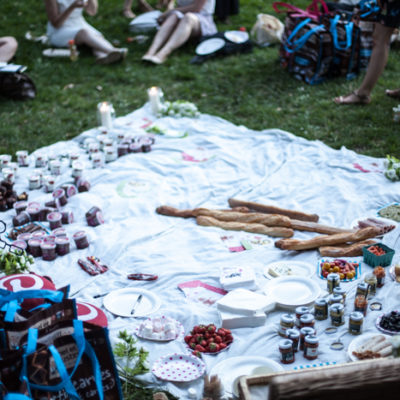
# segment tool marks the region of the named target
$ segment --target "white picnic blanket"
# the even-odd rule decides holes
[[[90,248],[83,250],[74,250],[68,255],[47,263],[37,258],[34,270],[40,274],[50,276],[58,287],[70,284],[73,297],[103,308],[103,298],[93,296],[124,287],[149,290],[161,300],[161,307],[151,316],[163,315],[176,319],[182,324],[186,335],[197,324],[219,323],[216,307],[188,300],[177,285],[194,279],[219,288],[220,266],[250,266],[254,267],[259,293],[268,281],[263,272],[269,263],[281,260],[306,261],[316,267],[319,257],[317,251],[295,252],[281,251],[257,235],[229,232],[216,228],[197,226],[195,220],[162,216],[155,212],[156,207],[165,204],[182,209],[202,206],[214,209],[228,208],[228,199],[232,197],[318,214],[322,224],[350,228],[353,221],[359,217],[376,216],[378,209],[400,199],[400,183],[389,182],[383,175],[383,160],[361,155],[347,149],[333,150],[319,141],[310,141],[278,129],[255,131],[211,115],[201,114],[199,118],[154,118],[148,104],[128,115],[116,119],[114,133],[145,134],[143,127],[152,123],[169,134],[157,135],[151,152],[126,155],[100,169],[93,169],[81,144],[86,137],[96,137],[100,132],[95,128],[83,133],[71,141],[56,143],[38,151],[56,155],[78,152],[87,165],[83,175],[91,184],[91,191],[71,197],[63,210],[74,211],[75,223],[65,226],[69,235],[83,228],[89,236]],[[208,372],[220,362],[234,356],[262,356],[279,361],[277,328],[282,311],[269,312],[265,326],[255,328],[240,328],[233,331],[234,341],[229,349],[217,355],[203,355]],[[316,323],[320,343],[318,360],[311,362],[298,353],[294,364],[284,365],[285,369],[321,363],[341,363],[347,361],[346,349],[354,337],[346,334],[342,339],[346,346],[343,351],[330,351],[329,344],[347,329],[347,322],[334,336],[323,333],[330,320]],[[182,338],[164,343],[139,340],[139,344],[148,349],[150,366],[163,355],[189,353]],[[200,397],[203,385],[201,378],[184,384],[158,380],[151,372],[143,376],[143,380],[155,386],[165,387],[180,398],[188,398],[188,388],[195,388]],[[383,312],[400,306],[400,286],[388,277],[374,300],[383,302]],[[111,338],[114,342],[119,331],[125,329],[132,334],[143,319],[119,317],[104,309],[108,318]],[[93,254],[111,268],[107,273],[92,278],[77,266],[77,259]],[[93,206],[98,206],[103,212],[105,223],[94,228],[87,226],[84,214]],[[253,249],[240,252],[230,252],[224,239],[228,236],[233,243],[242,239],[253,240]],[[20,169],[15,188],[18,193],[28,190],[28,178],[34,167]],[[160,277],[154,282],[127,281],[128,273],[145,273],[156,274]],[[347,293],[346,317],[351,312],[357,281],[344,284]],[[368,311],[364,324],[364,333],[377,332],[374,325],[379,312]],[[71,170],[65,161],[56,185],[72,181]],[[52,195],[36,190],[29,192],[29,199],[45,203]],[[400,249],[400,241],[395,242],[400,232],[399,227],[384,238],[385,243]],[[1,216],[10,227],[14,211],[8,211]],[[315,233],[295,232],[295,238],[311,238]],[[313,278],[325,291],[327,283],[315,274]],[[373,269],[362,263],[362,276]],[[236,371],[227,371],[233,378]],[[398,251],[393,261],[399,260]]]

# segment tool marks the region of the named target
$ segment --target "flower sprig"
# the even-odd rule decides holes
[[[387,157],[384,163],[386,170],[384,174],[389,180],[394,181],[399,181],[400,179],[400,160],[393,156],[387,155]]]
[[[26,251],[22,250],[16,250],[12,252],[7,251],[3,250],[0,250],[0,271],[8,275],[19,273],[29,272],[30,271],[29,267],[34,264],[34,258],[26,253]]]
[[[183,100],[177,100],[173,102],[166,101],[162,104],[161,108],[157,116],[159,117],[164,116],[169,116],[178,118],[183,117],[197,118],[200,114],[196,105],[193,103]]]

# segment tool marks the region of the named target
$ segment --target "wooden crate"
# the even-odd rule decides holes
[[[360,400],[373,399],[396,400],[400,399],[400,358],[387,358],[383,359],[368,360],[338,365],[312,368],[299,371],[288,371],[265,375],[259,375],[241,378],[238,386],[241,400],[252,400],[250,389],[258,385],[265,393],[265,400]]]

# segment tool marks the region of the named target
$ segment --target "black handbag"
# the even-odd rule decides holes
[[[33,81],[27,74],[18,72],[0,72],[0,95],[14,100],[21,100],[32,99],[36,97],[36,87]]]

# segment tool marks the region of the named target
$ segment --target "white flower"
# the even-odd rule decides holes
[[[390,169],[385,172],[385,176],[389,179],[393,181],[399,180],[399,177],[397,175],[395,170],[394,169]]]

